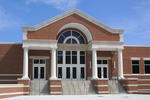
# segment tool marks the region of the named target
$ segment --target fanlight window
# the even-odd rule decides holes
[[[60,36],[58,40],[58,43],[61,44],[85,44],[85,40],[84,39],[78,32],[74,31],[67,31],[62,34]]]

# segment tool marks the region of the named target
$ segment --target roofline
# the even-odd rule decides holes
[[[21,44],[23,43],[19,43],[11,42],[0,42],[0,44]]]
[[[124,45],[124,47],[150,47],[150,45]]]
[[[71,10],[70,10],[64,13],[52,18],[37,25],[33,26],[23,26],[22,29],[24,32],[31,31],[35,31],[47,26],[48,25],[49,25],[57,21],[69,16],[73,14],[76,14],[92,23],[93,23],[102,28],[108,31],[109,32],[113,33],[114,34],[121,34],[125,31],[122,29],[114,29],[106,25],[92,17],[82,12],[77,9],[73,9]]]

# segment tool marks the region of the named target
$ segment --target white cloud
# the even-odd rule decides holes
[[[80,0],[27,0],[26,4],[27,2],[27,4],[34,3],[41,3],[54,6],[56,8],[60,10],[64,10],[62,11],[67,10],[73,8],[75,8],[77,5],[79,1]]]
[[[0,32],[1,30],[10,29],[16,27],[22,26],[21,25],[22,22],[16,17],[8,13],[4,8],[0,7]]]

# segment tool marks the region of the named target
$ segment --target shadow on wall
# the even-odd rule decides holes
[[[16,79],[22,76],[23,75],[17,75],[16,77],[16,74],[22,74],[23,66],[23,53],[22,44],[0,44],[0,83],[7,83],[11,84],[13,83],[17,83]],[[9,75],[9,74],[13,74],[14,75]]]

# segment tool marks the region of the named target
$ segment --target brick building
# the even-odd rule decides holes
[[[20,95],[39,94],[61,95],[62,94],[91,94],[89,93],[102,94],[117,93],[121,92],[141,94],[147,93],[146,94],[150,93],[150,47],[146,46],[124,46],[123,34],[124,30],[120,29],[113,29],[110,27],[85,14],[78,10],[74,9],[35,26],[26,26],[22,28],[23,32],[23,41],[21,44],[17,43],[0,43],[0,98]],[[112,87],[114,87],[115,91],[112,91]],[[122,87],[122,91],[118,90]]]

